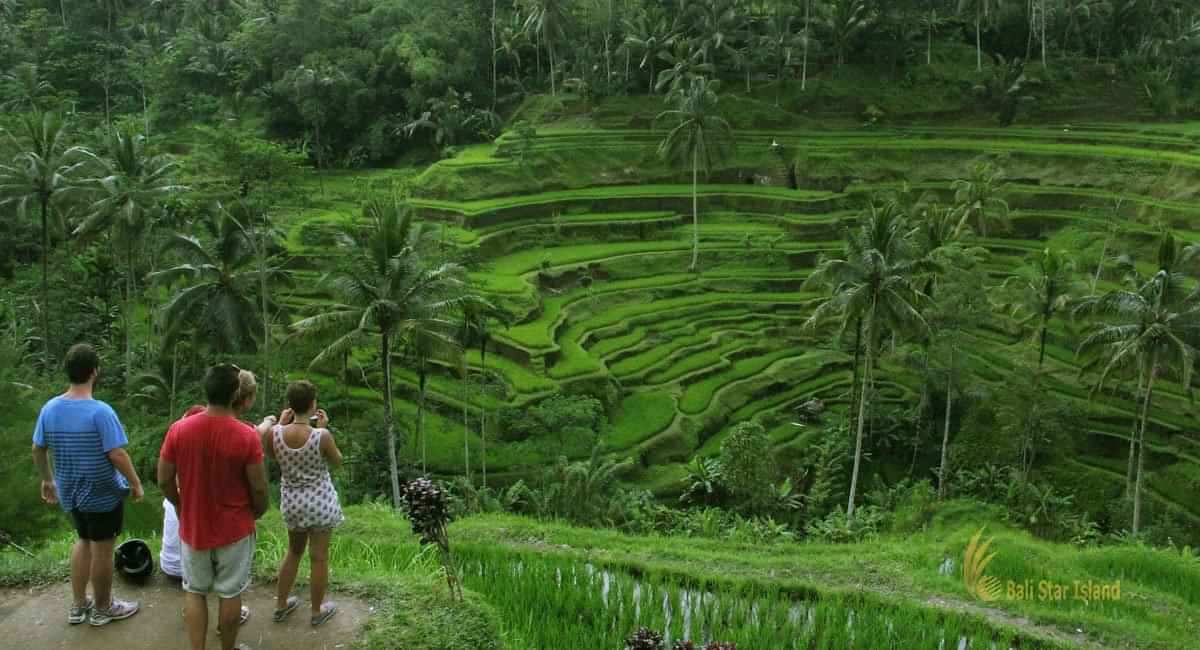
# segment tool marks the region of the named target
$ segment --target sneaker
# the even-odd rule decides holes
[[[94,603],[91,598],[87,598],[84,605],[81,607],[72,606],[69,611],[68,623],[72,625],[82,624],[87,620],[94,607]]]
[[[286,600],[286,608],[275,610],[273,614],[273,621],[277,623],[285,621],[290,615],[290,614],[296,610],[300,603],[299,597],[291,596]]]
[[[311,624],[314,628],[325,623],[337,613],[337,608],[335,604],[331,602],[327,602],[322,605],[319,614],[312,616],[311,620]]]
[[[90,619],[91,626],[102,626],[114,621],[128,618],[139,612],[139,604],[135,601],[124,601],[113,598],[110,607],[106,610],[102,610],[98,608],[93,608]]]
[[[248,621],[250,617],[250,611],[248,607],[243,605],[240,609],[240,613],[239,622],[240,625],[245,625]],[[221,630],[218,624],[216,635],[221,636]]]

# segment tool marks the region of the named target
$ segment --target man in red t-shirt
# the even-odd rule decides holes
[[[219,623],[223,650],[235,650],[243,592],[249,584],[255,543],[255,520],[267,510],[270,501],[261,445],[255,428],[238,420],[233,406],[239,387],[239,369],[229,363],[211,367],[204,378],[208,405],[204,412],[174,423],[166,437],[159,458],[158,484],[177,511],[180,522],[183,587],[186,592],[185,618],[193,650],[203,650],[207,631],[207,593],[215,592],[220,600]]]

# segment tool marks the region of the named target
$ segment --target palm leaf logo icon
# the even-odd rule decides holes
[[[984,570],[993,559],[997,553],[987,553],[994,539],[990,538],[981,545],[980,540],[984,529],[979,529],[971,539],[964,554],[963,567],[963,576],[964,584],[968,592],[978,599],[985,602],[991,602],[999,599],[1001,592],[1001,586],[998,578],[984,575]]]

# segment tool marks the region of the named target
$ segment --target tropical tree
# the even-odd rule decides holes
[[[528,0],[529,11],[524,24],[525,30],[538,33],[547,50],[549,61],[551,89],[551,96],[556,95],[555,69],[556,65],[556,52],[555,45],[562,37],[564,33],[565,12],[562,0]]]
[[[418,381],[418,391],[416,437],[420,441],[421,451],[421,470],[423,475],[427,470],[427,443],[424,427],[428,379],[432,364],[436,359],[444,359],[461,354],[461,350],[455,335],[460,328],[456,322],[447,318],[421,320],[409,331],[404,342],[404,353],[415,369]]]
[[[184,285],[163,308],[166,322],[164,348],[173,345],[181,335],[188,333],[208,343],[218,353],[253,351],[258,344],[256,336],[260,329],[259,291],[261,286],[260,272],[255,259],[255,247],[247,235],[246,227],[229,211],[219,206],[208,212],[192,227],[199,226],[205,236],[203,240],[195,235],[175,233],[167,241],[164,252],[177,252],[182,261],[177,266],[150,274],[150,280],[166,285],[181,281]]]
[[[349,232],[339,240],[345,263],[321,281],[341,302],[327,306],[322,313],[301,320],[293,326],[300,335],[331,333],[337,337],[313,359],[310,366],[315,368],[342,358],[350,350],[367,342],[378,341],[383,377],[384,416],[393,503],[398,508],[401,497],[393,407],[392,354],[403,348],[416,332],[452,331],[450,316],[466,301],[465,270],[459,265],[438,260],[428,237],[405,204],[397,200],[372,199],[364,208],[364,216],[369,226],[356,237]]]
[[[791,64],[794,51],[805,47],[803,37],[795,32],[793,23],[794,17],[781,9],[777,9],[770,19],[766,33],[759,38],[759,42],[768,57],[776,62],[776,105],[779,104],[780,93],[785,83],[785,71]]]
[[[660,57],[671,66],[659,73],[656,85],[656,90],[660,91],[667,89],[669,95],[673,95],[690,85],[695,78],[711,78],[716,70],[714,65],[703,60],[701,51],[693,47],[692,43],[684,39],[677,39],[670,50],[663,53]]]
[[[692,19],[691,25],[697,36],[696,45],[703,62],[716,66],[718,55],[736,56],[734,40],[744,20],[737,0],[698,0],[690,4]]]
[[[88,160],[89,151],[80,147],[65,147],[66,124],[56,112],[26,115],[19,123],[19,129],[23,137],[19,140],[13,135],[12,144],[17,153],[9,164],[0,165],[0,205],[16,204],[19,217],[27,218],[30,209],[35,203],[40,211],[41,235],[41,294],[42,336],[46,365],[50,365],[49,299],[48,294],[49,214],[53,204],[73,187],[77,173]]]
[[[324,151],[321,135],[321,127],[327,120],[333,108],[331,99],[333,87],[345,79],[345,74],[328,63],[311,67],[300,65],[290,73],[285,81],[292,98],[302,116],[311,124],[314,129],[318,176],[321,181],[321,191],[324,192],[323,177],[320,172],[324,167]]]
[[[1104,295],[1089,306],[1089,312],[1100,319],[1079,347],[1080,355],[1097,355],[1100,372],[1093,391],[1100,390],[1112,374],[1133,368],[1144,378],[1141,397],[1141,422],[1138,440],[1137,466],[1133,492],[1134,507],[1132,525],[1133,534],[1138,536],[1141,521],[1146,448],[1145,441],[1154,388],[1159,378],[1174,377],[1185,387],[1190,386],[1197,356],[1197,334],[1200,330],[1200,291],[1185,291],[1182,274],[1161,270],[1138,288],[1115,290]]]
[[[76,229],[77,234],[97,231],[103,228],[110,228],[115,242],[124,249],[126,270],[123,316],[125,323],[125,355],[126,377],[132,379],[132,314],[136,293],[137,262],[141,254],[141,239],[152,227],[163,204],[170,196],[183,190],[172,178],[177,166],[171,156],[164,154],[151,154],[146,149],[144,136],[129,132],[113,131],[107,138],[105,156],[93,156],[100,174],[88,182],[96,188],[96,197],[90,207],[90,213]]]
[[[479,374],[481,381],[476,382],[480,390],[480,410],[485,409],[483,397],[484,383],[481,379],[487,375],[487,349],[490,342],[493,328],[499,326],[506,327],[511,323],[507,313],[484,300],[473,296],[462,303],[460,327],[457,337],[459,346],[464,350],[477,346],[480,353]],[[466,476],[470,475],[469,449],[466,404],[468,400],[464,399],[464,465]],[[464,361],[462,371],[465,385],[468,381],[468,366]]]
[[[802,60],[802,77],[801,90],[806,92],[808,73],[808,65],[810,57],[810,50],[817,48],[821,45],[816,41],[813,29],[812,12],[812,5],[814,0],[803,0],[804,8],[803,20],[804,26],[799,35],[801,45],[803,49]]]
[[[926,35],[926,65],[932,65],[932,42],[934,34],[942,29],[949,21],[947,17],[939,14],[936,5],[931,2],[928,12],[921,15],[919,23]]]
[[[977,71],[982,71],[982,27],[984,22],[988,17],[992,7],[998,4],[1000,0],[959,0],[958,5],[958,12],[961,13],[973,12],[976,36],[977,62]]]
[[[821,258],[805,286],[825,287],[831,295],[820,303],[805,324],[809,328],[832,322],[836,324],[835,340],[844,340],[848,330],[855,329],[864,349],[862,389],[859,396],[856,441],[847,513],[848,519],[853,517],[862,456],[868,405],[873,387],[875,365],[881,352],[884,333],[907,334],[922,334],[928,331],[928,325],[920,310],[927,297],[916,285],[916,279],[929,270],[929,264],[920,257],[914,230],[906,217],[892,206],[872,204],[863,215],[858,226],[847,233],[846,247],[842,258]]]
[[[982,237],[988,237],[988,224],[992,221],[1006,222],[1010,210],[1008,203],[1001,197],[1004,189],[1002,172],[989,163],[979,163],[972,168],[971,176],[967,179],[956,180],[952,185],[954,192],[954,201],[959,210],[964,225],[974,222],[974,231]]]
[[[693,187],[693,251],[690,269],[693,273],[697,269],[699,252],[698,201],[698,178],[701,171],[708,172],[716,162],[731,151],[735,145],[732,129],[727,121],[717,114],[719,83],[715,80],[707,80],[701,77],[693,79],[688,87],[672,93],[676,108],[659,114],[655,121],[668,120],[675,124],[659,145],[658,152],[661,157],[674,161],[691,159]]]
[[[36,113],[41,111],[46,99],[54,94],[54,88],[50,83],[41,77],[37,63],[24,63],[16,66],[10,71],[0,75],[0,80],[6,88],[10,99],[0,105],[5,110],[16,111],[27,110]]]
[[[1021,325],[1032,323],[1038,345],[1038,370],[1043,367],[1049,326],[1055,316],[1067,310],[1075,299],[1084,293],[1083,285],[1075,277],[1076,267],[1074,261],[1064,252],[1047,248],[1037,254],[1033,273],[1016,275],[1006,280],[1002,288],[1009,293],[1008,304],[1014,315],[1022,318]]]
[[[666,60],[677,37],[672,31],[670,24],[662,13],[648,11],[639,15],[636,20],[626,22],[627,35],[624,43],[627,50],[640,58],[639,69],[649,68],[649,93],[654,94],[656,84],[655,63],[660,60]]]
[[[835,62],[840,66],[846,62],[846,57],[858,37],[874,24],[877,15],[866,0],[832,0],[825,8],[821,21],[827,35],[828,42],[835,54]]]

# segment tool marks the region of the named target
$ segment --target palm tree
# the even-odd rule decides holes
[[[691,4],[693,22],[692,27],[698,35],[697,44],[703,62],[717,65],[717,54],[724,53],[735,57],[736,52],[732,44],[743,20],[736,0],[700,0]]]
[[[848,233],[844,258],[822,258],[805,285],[824,287],[832,294],[820,304],[806,323],[806,327],[814,327],[832,321],[837,323],[836,340],[844,340],[847,330],[854,328],[861,339],[865,353],[862,387],[859,399],[855,454],[847,512],[848,519],[853,517],[862,455],[867,408],[873,386],[874,367],[881,352],[883,335],[886,330],[898,334],[928,332],[928,326],[919,308],[928,298],[915,284],[916,278],[929,269],[928,263],[920,258],[914,230],[904,215],[892,206],[872,204],[862,218],[858,227]]]
[[[183,333],[192,333],[206,341],[219,353],[254,350],[257,345],[256,335],[261,325],[259,308],[256,303],[261,284],[260,271],[256,263],[254,243],[247,236],[245,226],[229,211],[218,205],[215,210],[207,212],[198,224],[206,235],[203,241],[194,235],[172,234],[165,246],[165,251],[177,251],[183,261],[175,267],[153,273],[149,277],[156,282],[169,285],[181,279],[186,286],[176,293],[163,309],[166,322],[165,347],[170,347]]]
[[[1140,529],[1144,472],[1146,432],[1155,384],[1160,377],[1173,375],[1185,389],[1190,387],[1197,355],[1197,333],[1200,329],[1200,291],[1184,292],[1182,275],[1161,269],[1149,280],[1133,290],[1117,290],[1107,293],[1090,305],[1089,311],[1102,319],[1080,345],[1080,354],[1099,354],[1101,370],[1093,392],[1101,389],[1110,375],[1118,371],[1133,368],[1144,378],[1141,399],[1141,422],[1138,437],[1138,459],[1133,493],[1134,505],[1132,532],[1136,537]]]
[[[948,23],[947,17],[939,15],[936,7],[932,2],[928,14],[923,14],[919,20],[921,26],[926,33],[927,38],[926,59],[927,66],[932,64],[932,40],[934,33],[938,31]]]
[[[802,67],[802,81],[801,90],[806,92],[808,73],[808,66],[810,54],[810,50],[819,47],[819,43],[816,41],[813,33],[811,16],[813,0],[803,0],[804,4],[804,27],[800,34],[800,42],[803,48]]]
[[[691,42],[681,38],[674,41],[672,48],[662,53],[661,58],[671,66],[658,75],[656,90],[667,89],[670,96],[687,87],[695,78],[710,77],[717,71],[713,64],[704,62],[701,51],[693,47]]]
[[[778,105],[780,93],[785,82],[785,69],[791,65],[794,50],[804,47],[803,37],[794,31],[793,17],[779,8],[773,15],[768,25],[767,33],[761,36],[759,40],[765,53],[776,62],[776,105]]]
[[[392,355],[418,332],[451,331],[449,318],[466,299],[463,268],[457,264],[441,262],[429,257],[429,239],[406,205],[396,200],[373,199],[364,206],[364,218],[371,225],[358,239],[347,234],[340,241],[346,263],[322,280],[342,302],[328,306],[325,312],[299,321],[294,327],[299,334],[335,333],[338,337],[315,357],[310,365],[315,368],[341,358],[348,351],[365,342],[378,339],[383,373],[383,399],[393,505],[399,507],[401,497],[393,409]]]
[[[483,397],[483,379],[487,373],[486,354],[491,338],[492,328],[497,325],[507,327],[511,322],[507,313],[497,308],[485,300],[472,296],[462,304],[462,318],[457,338],[462,349],[467,349],[477,344],[480,352],[479,386],[480,390],[480,411],[485,409]],[[464,470],[469,479],[470,473],[466,399],[464,399],[463,411],[464,425]],[[469,369],[464,361],[462,369],[464,386],[467,382]]]
[[[958,7],[958,12],[961,13],[968,11],[972,11],[976,14],[974,19],[975,25],[977,53],[977,71],[982,71],[982,48],[981,33],[983,21],[988,17],[991,8],[994,4],[998,4],[998,0],[959,0]]]
[[[427,443],[424,430],[424,419],[427,395],[428,379],[432,361],[439,358],[444,358],[462,353],[455,336],[459,327],[454,321],[447,319],[430,320],[418,322],[406,337],[404,351],[415,367],[418,380],[418,404],[416,436],[421,446],[421,468],[423,475],[427,470]]]
[[[1022,325],[1033,322],[1039,349],[1037,369],[1041,369],[1044,364],[1048,327],[1055,316],[1068,308],[1075,299],[1083,293],[1083,285],[1075,279],[1076,268],[1073,260],[1064,252],[1047,248],[1039,253],[1035,262],[1035,273],[1031,275],[1018,275],[1008,279],[1002,286],[1013,294],[1011,304],[1014,315],[1024,315]]]
[[[1004,187],[1002,183],[1003,173],[989,163],[981,163],[974,166],[970,178],[957,180],[951,185],[954,192],[954,200],[960,211],[964,225],[974,220],[975,230],[981,237],[988,237],[988,222],[994,220],[1005,224],[1010,210],[1007,202],[1001,197]]]
[[[324,194],[323,177],[320,172],[324,167],[324,153],[321,137],[321,126],[326,120],[331,109],[330,90],[346,77],[342,72],[330,65],[321,65],[314,67],[300,65],[294,70],[290,80],[289,89],[301,114],[314,128],[318,175],[321,183],[321,190]]]
[[[15,204],[19,215],[26,219],[32,203],[40,208],[42,269],[41,305],[43,345],[47,367],[51,364],[50,347],[48,282],[49,228],[49,210],[57,199],[72,189],[75,175],[87,161],[88,151],[80,147],[65,147],[65,123],[56,112],[26,115],[20,123],[25,143],[13,137],[12,144],[18,152],[9,165],[0,165],[0,205]]]
[[[636,21],[627,22],[627,35],[625,41],[626,49],[642,57],[638,68],[649,68],[649,91],[652,95],[655,91],[655,63],[661,59],[665,60],[676,40],[676,36],[672,31],[666,17],[660,13],[652,14],[648,12],[639,15]]]
[[[877,16],[865,0],[833,0],[826,8],[822,21],[828,36],[828,41],[835,53],[836,64],[840,66],[845,63],[847,54],[857,38],[875,22]]]
[[[270,298],[272,282],[281,280],[289,286],[291,276],[283,270],[281,259],[286,250],[282,244],[283,234],[272,222],[266,210],[240,199],[231,211],[245,238],[252,248],[259,282],[259,294],[260,318],[262,330],[260,351],[263,376],[262,399],[267,404],[272,396],[273,357],[271,347],[274,337],[274,324],[281,315]]]
[[[526,19],[524,26],[526,30],[539,33],[546,47],[549,58],[551,89],[551,96],[556,95],[555,69],[556,63],[555,44],[563,36],[564,28],[564,13],[563,0],[528,0],[530,12]]]
[[[716,161],[731,151],[735,145],[732,129],[727,121],[716,113],[718,81],[695,77],[688,88],[672,93],[677,107],[659,114],[655,120],[670,119],[676,123],[657,148],[659,155],[666,159],[676,161],[690,157],[692,164],[693,196],[693,252],[690,270],[694,272],[697,268],[699,251],[698,204],[698,177],[701,170],[708,172]]]
[[[185,188],[174,183],[171,177],[176,168],[174,160],[167,154],[150,155],[146,150],[144,136],[114,131],[107,139],[107,157],[94,157],[100,174],[89,182],[97,188],[98,196],[90,206],[90,213],[75,230],[76,234],[94,232],[105,227],[111,228],[115,239],[124,248],[126,265],[125,303],[123,309],[125,324],[125,353],[126,377],[132,379],[132,313],[136,287],[135,283],[137,260],[141,253],[140,244],[143,235],[152,227],[154,218],[167,198]]]
[[[41,111],[44,99],[54,94],[54,88],[49,82],[41,78],[37,64],[33,63],[25,63],[16,66],[9,72],[0,75],[0,79],[8,89],[11,99],[1,104],[0,108],[11,111],[28,110],[36,113]]]

